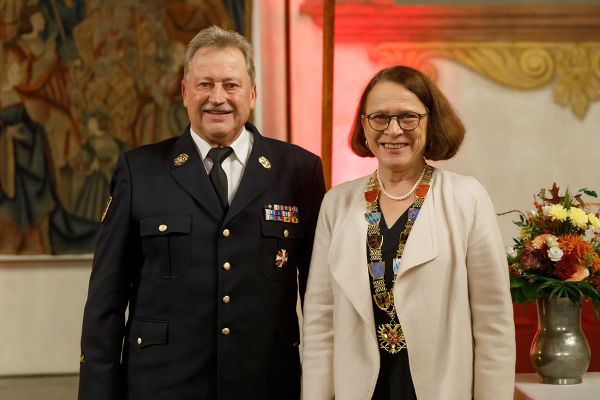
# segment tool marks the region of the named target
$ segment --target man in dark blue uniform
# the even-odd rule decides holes
[[[296,146],[264,137],[247,120],[255,104],[254,64],[249,43],[237,33],[213,27],[201,31],[188,45],[181,90],[191,125],[181,136],[126,152],[120,159],[111,184],[111,195],[103,213],[83,321],[79,400],[157,399],[173,400],[200,399],[298,399],[300,389],[299,330],[296,312],[297,294],[304,294],[317,215],[325,189],[320,158]],[[124,315],[128,306],[128,320]]]

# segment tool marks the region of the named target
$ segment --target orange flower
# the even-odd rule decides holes
[[[581,236],[573,235],[563,235],[558,238],[559,247],[563,250],[564,253],[569,255],[576,259],[578,264],[581,264],[586,256],[590,254],[596,254],[591,244],[583,239]]]

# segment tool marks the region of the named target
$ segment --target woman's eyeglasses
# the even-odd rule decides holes
[[[385,131],[389,126],[391,120],[395,118],[401,129],[405,131],[411,131],[417,128],[422,118],[428,115],[428,113],[421,114],[414,112],[408,112],[396,115],[390,115],[379,112],[375,112],[370,114],[362,114],[367,118],[369,126],[376,131]]]

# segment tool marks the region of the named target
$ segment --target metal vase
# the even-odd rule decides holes
[[[530,349],[530,357],[535,370],[540,375],[542,383],[564,385],[577,384],[582,382],[582,378],[589,366],[591,355],[589,344],[581,328],[581,305],[573,303],[567,298],[561,298],[537,297],[537,306],[538,328]]]

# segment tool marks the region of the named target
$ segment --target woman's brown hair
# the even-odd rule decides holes
[[[383,81],[387,81],[399,84],[407,88],[410,92],[414,93],[428,110],[428,118],[424,156],[428,160],[448,160],[456,154],[462,143],[465,132],[464,125],[446,98],[436,85],[426,76],[418,70],[404,66],[394,66],[380,71],[368,83],[361,96],[349,138],[350,145],[354,153],[361,157],[370,157],[374,156],[365,143],[366,139],[361,121],[364,114],[367,97],[376,84]]]

